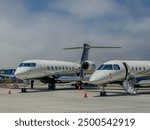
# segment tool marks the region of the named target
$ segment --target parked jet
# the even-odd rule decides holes
[[[108,84],[118,83],[122,85],[126,92],[132,94],[136,94],[137,92],[137,88],[139,87],[146,86],[150,86],[150,61],[138,61],[130,60],[132,61],[124,60],[111,60],[113,61],[109,61],[101,65],[91,76],[89,80],[92,83],[98,85],[102,87],[102,91],[100,93],[101,96],[103,96],[107,95],[105,89],[105,88],[107,85]]]
[[[84,75],[84,74],[88,74],[94,72],[96,67],[96,66],[92,61],[88,60],[88,55],[90,47],[91,48],[121,48],[119,47],[106,47],[108,46],[102,47],[104,46],[100,47],[91,46],[87,44],[83,44],[85,45],[82,47],[65,48],[66,50],[73,49],[83,49],[83,51],[80,63],[70,62],[63,61],[45,60],[31,60],[23,61],[17,68],[15,73],[15,77],[19,79],[27,81],[28,80],[35,80],[35,79],[39,80],[44,83],[48,83],[48,88],[51,89],[55,89],[55,85],[58,81],[59,83],[59,78],[66,76],[74,76],[74,78],[78,76],[80,76],[80,82]],[[25,92],[26,90],[25,86],[23,89],[22,87],[22,92]]]

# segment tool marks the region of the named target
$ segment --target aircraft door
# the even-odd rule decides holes
[[[125,76],[125,81],[127,79],[129,74],[130,74],[130,69],[127,63],[123,62],[123,64],[125,68],[126,73]]]

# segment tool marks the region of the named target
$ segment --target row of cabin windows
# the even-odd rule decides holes
[[[50,66],[52,67],[47,66],[47,70],[75,70],[75,68],[73,67],[61,66]]]
[[[133,72],[135,69],[135,71],[139,71],[146,70],[146,68],[144,67],[132,67]]]

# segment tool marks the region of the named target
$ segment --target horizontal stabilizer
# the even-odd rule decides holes
[[[122,47],[112,46],[92,46],[89,45],[85,47],[90,49],[91,48],[100,48],[104,49],[107,48],[105,49],[109,48],[107,49],[112,48],[120,48]],[[64,50],[69,50],[80,49],[84,49],[84,47],[72,47],[70,48],[64,48]]]
[[[107,48],[105,49],[110,48],[121,48],[121,47],[109,46],[90,46],[90,48]]]
[[[64,50],[68,50],[79,49],[83,49],[83,47],[73,47],[71,48],[64,48]]]

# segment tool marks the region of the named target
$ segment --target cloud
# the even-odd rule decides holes
[[[140,5],[139,1],[135,2],[135,6],[133,10],[129,2],[124,3],[120,3],[116,1],[110,0],[89,0],[78,0],[72,1],[68,0],[58,1],[49,1],[48,5],[43,5],[42,9],[31,10],[31,5],[26,5],[23,0],[14,0],[13,2],[10,0],[6,1],[2,0],[0,2],[0,19],[1,17],[0,26],[0,57],[1,61],[0,68],[15,67],[23,60],[32,59],[53,59],[60,60],[75,61],[79,60],[82,52],[81,50],[73,51],[65,51],[61,48],[75,46],[82,46],[83,42],[87,42],[93,45],[116,45],[124,47],[120,50],[98,50],[100,49],[90,51],[90,59],[98,64],[111,59],[149,59],[149,55],[148,51],[150,47],[149,43],[150,41],[149,35],[150,27],[150,17],[146,12],[150,9],[144,8],[144,4]],[[137,12],[136,14],[137,9],[142,10]]]
[[[53,4],[52,5],[51,3],[49,7],[55,10],[63,11],[74,16],[78,17],[82,19],[87,19],[96,18],[102,16],[109,15],[115,11],[115,3],[110,0],[91,0],[93,1],[89,0],[77,0],[73,1],[67,0],[63,0],[65,1],[58,1]]]

